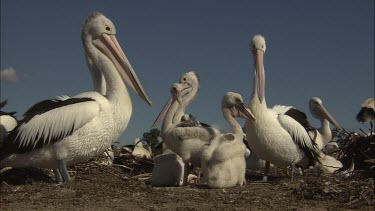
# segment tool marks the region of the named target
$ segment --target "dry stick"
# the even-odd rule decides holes
[[[358,129],[365,135],[367,135],[362,129]]]
[[[112,164],[113,166],[117,166],[125,168],[132,171],[135,169],[125,166],[125,165],[116,164]]]
[[[361,122],[361,124],[369,130],[371,131],[371,128],[367,126],[364,122]],[[371,122],[369,123],[371,124]],[[373,126],[371,126],[371,127],[372,127]]]

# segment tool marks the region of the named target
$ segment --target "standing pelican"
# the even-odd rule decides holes
[[[24,113],[24,117],[4,142],[4,146],[0,150],[0,166],[10,166],[17,167],[32,166],[46,168],[58,169],[64,182],[70,182],[70,177],[65,167],[86,160],[104,151],[115,141],[126,128],[130,119],[132,111],[131,100],[124,81],[144,100],[151,105],[139,80],[116,39],[116,30],[114,25],[110,20],[100,13],[93,13],[88,16],[82,28],[82,39],[89,66],[100,72],[104,78],[106,94],[104,96],[97,92],[85,92],[69,98],[62,98],[51,100],[47,100],[37,103]]]
[[[247,149],[243,141],[243,132],[242,128],[235,118],[240,117],[254,121],[254,117],[244,104],[241,95],[229,91],[222,99],[222,111],[225,118],[231,127],[233,132],[219,135],[208,144],[203,146],[202,151],[202,168],[205,179],[209,187],[218,188],[228,188],[237,185],[242,185],[246,183],[245,176],[246,164],[245,157],[247,155]]]
[[[254,73],[254,77],[253,94],[250,103],[249,108],[255,117],[257,121],[249,120],[246,121],[246,130],[249,146],[259,158],[263,159],[277,166],[292,166],[292,181],[293,179],[293,172],[295,164],[297,164],[302,167],[308,167],[309,161],[314,162],[319,156],[319,150],[314,142],[310,138],[306,130],[301,124],[291,117],[282,112],[275,112],[275,110],[267,108],[265,97],[265,74],[263,62],[263,57],[266,49],[266,45],[264,37],[260,35],[255,35],[250,46],[253,54],[255,70]],[[268,167],[266,167],[264,180],[267,180]]]
[[[309,132],[310,136],[312,139],[317,145],[320,151],[321,150],[332,140],[332,134],[329,123],[331,123],[337,127],[335,128],[341,128],[339,124],[326,109],[323,105],[321,100],[320,99],[316,97],[312,97],[309,102],[309,105],[310,113],[321,122],[321,127],[318,129],[310,130]]]
[[[179,123],[173,123],[173,119],[177,110],[182,103],[183,105],[183,96],[187,96],[192,89],[190,85],[185,83],[181,84],[176,83],[172,85],[171,92],[172,96],[171,98],[160,113],[155,122],[160,122],[158,121],[164,120],[161,127],[161,136],[164,142],[169,149],[181,157],[185,164],[189,162],[196,166],[200,166],[200,153],[202,146],[210,142],[214,138],[218,131],[213,129],[200,126],[185,127],[179,126]]]

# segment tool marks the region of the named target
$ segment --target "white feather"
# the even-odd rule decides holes
[[[290,134],[294,141],[296,143],[301,146],[306,146],[310,149],[314,148],[312,144],[312,142],[308,134],[303,126],[295,120],[289,116],[280,114],[279,116],[278,114],[278,120],[281,126]]]
[[[44,113],[43,114],[34,116],[29,122],[23,124],[19,127],[19,131],[16,138],[20,138],[20,146],[31,146],[35,147],[38,141],[43,141],[45,145],[46,143],[49,144],[51,140],[60,137],[65,137],[71,130],[75,131],[90,121],[97,116],[100,110],[98,102],[93,101],[88,101],[69,105],[57,108]],[[44,137],[44,140],[38,140],[42,137]]]

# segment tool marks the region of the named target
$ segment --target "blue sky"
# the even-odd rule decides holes
[[[357,130],[364,127],[355,121],[355,117],[363,100],[374,96],[374,0],[355,0],[279,1],[275,0],[257,1],[202,1],[198,0],[180,1],[148,1],[144,0],[132,1],[104,1],[72,0],[68,1],[26,0],[1,0],[1,71],[14,69],[17,77],[16,81],[1,80],[1,100],[9,100],[4,110],[18,112],[17,117],[21,118],[23,113],[36,102],[63,94],[72,96],[81,92],[92,90],[92,83],[84,56],[80,35],[80,29],[87,15],[94,11],[100,11],[114,22],[117,29],[117,38],[153,103],[151,108],[132,91],[133,115],[128,127],[120,138],[122,143],[129,143],[150,129],[151,125],[169,96],[169,88],[173,82],[177,81],[182,73],[195,69],[201,77],[201,89],[199,94],[187,110],[203,122],[219,125],[224,128],[228,128],[220,109],[221,98],[228,91],[239,92],[247,104],[250,100],[253,83],[253,60],[248,46],[252,37],[257,34],[265,35],[267,42],[267,51],[265,55],[266,85],[266,99],[269,106],[277,104],[292,105],[307,113],[311,123],[318,128],[319,124],[308,112],[308,102],[311,97],[316,96],[321,98],[325,106],[339,123],[348,130]]]

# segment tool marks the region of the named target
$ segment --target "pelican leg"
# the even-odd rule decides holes
[[[188,183],[189,166],[189,163],[187,162],[185,162],[184,169],[184,174],[183,172],[184,176],[183,181],[183,186],[186,186]]]
[[[58,168],[54,169],[53,170],[55,177],[55,181],[58,183],[62,183],[63,181],[61,174]]]
[[[71,180],[66,166],[66,162],[63,160],[58,160],[58,169],[62,177],[64,183],[65,182],[70,182]]]
[[[293,182],[294,171],[295,167],[295,163],[293,162],[292,161],[291,168],[291,182]]]
[[[264,175],[262,180],[263,182],[267,182],[268,180],[268,175],[270,166],[270,162],[266,161],[265,164],[265,168]]]

